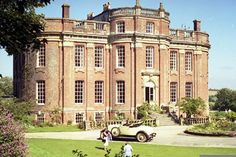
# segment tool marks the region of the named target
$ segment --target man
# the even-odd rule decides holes
[[[125,143],[124,150],[124,157],[132,157],[132,150],[133,152],[132,146],[127,143]]]

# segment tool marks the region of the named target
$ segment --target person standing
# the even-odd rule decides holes
[[[124,150],[124,157],[132,157],[132,153],[133,149],[131,145],[127,143],[125,143]]]
[[[112,139],[112,136],[110,132],[111,131],[106,130],[104,133],[104,150],[106,151],[108,147],[109,143],[109,141],[113,140]]]

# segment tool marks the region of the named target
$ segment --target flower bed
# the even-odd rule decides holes
[[[227,136],[236,137],[236,123],[234,123],[229,121],[223,120],[218,120],[220,121],[216,121],[205,123],[206,124],[195,125],[191,127],[186,129],[185,132],[185,133],[198,135],[207,136]]]

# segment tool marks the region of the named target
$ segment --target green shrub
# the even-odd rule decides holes
[[[72,120],[68,120],[67,123],[67,125],[72,125]]]
[[[236,112],[228,112],[222,111],[219,111],[215,112],[211,112],[210,115],[212,119],[218,120],[222,119],[226,119],[233,122],[236,121]]]
[[[12,98],[14,99],[1,100],[0,98],[0,107],[3,107],[12,113],[14,117],[14,120],[18,121],[26,125],[31,125],[32,121],[33,118],[30,115],[30,111],[31,111],[33,106],[34,106],[32,102],[30,102],[18,99]]]
[[[138,107],[137,108],[138,112],[138,116],[137,114],[138,119],[142,119],[144,120],[150,117],[149,116],[149,115],[154,112],[156,113],[160,112],[160,111],[159,107],[155,105],[151,105],[147,102],[144,102],[143,105],[142,105]]]

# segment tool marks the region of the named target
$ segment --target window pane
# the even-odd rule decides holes
[[[117,22],[117,32],[120,33],[124,33],[125,31],[125,24],[122,20],[121,22]]]
[[[101,112],[96,112],[95,115],[95,121],[97,122],[101,122],[103,119],[103,113]]]
[[[75,46],[75,66],[78,67],[83,67],[84,65],[84,47],[82,46]]]
[[[192,97],[192,82],[186,82],[185,87],[185,97]]]
[[[83,99],[84,87],[84,82],[82,81],[75,81],[75,103],[83,103]]]
[[[84,118],[83,119],[84,116],[83,115],[85,114],[81,113],[76,113],[76,118],[75,116],[76,123],[82,123]]]
[[[170,70],[172,70],[176,71],[177,67],[176,69],[177,65],[177,52],[175,51],[171,51],[170,54]]]
[[[171,82],[170,85],[170,102],[177,102],[177,82]]]
[[[146,33],[153,33],[154,31],[154,23],[148,22],[146,25]]]
[[[41,67],[45,66],[45,45],[41,45],[38,53],[38,66]]]
[[[123,81],[117,81],[117,103],[125,103],[125,82]]]
[[[147,47],[146,50],[146,67],[149,68],[153,68],[153,56],[154,48],[152,47]]]
[[[185,55],[185,70],[187,71],[191,71],[192,69],[192,53],[191,52],[187,52]]]
[[[95,103],[103,103],[103,82],[101,81],[96,81],[95,84]]]
[[[40,104],[45,104],[45,81],[37,81],[37,102]]]
[[[125,67],[125,47],[123,46],[118,46],[117,49],[117,66],[120,67]]]
[[[42,114],[37,114],[37,122],[40,123],[44,123],[45,118],[44,117],[44,113],[40,113]]]
[[[103,66],[103,48],[101,47],[96,47],[95,50],[95,67],[97,67],[102,68]]]

